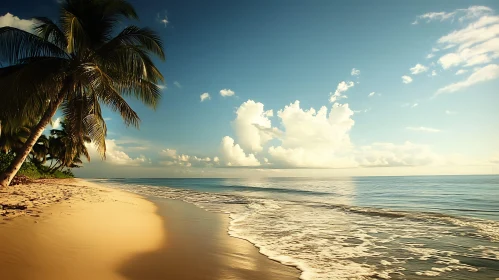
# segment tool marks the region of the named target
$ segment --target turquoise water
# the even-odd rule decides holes
[[[104,179],[95,181],[145,195],[184,200],[210,211],[229,213],[232,220],[228,231],[231,235],[246,239],[259,247],[262,253],[285,264],[296,266],[303,271],[301,279],[499,279],[499,175],[483,176],[426,176],[392,177],[314,178],[213,179]]]

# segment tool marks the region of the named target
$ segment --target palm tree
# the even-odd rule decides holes
[[[11,27],[0,27],[0,61],[9,66],[0,69],[0,113],[2,123],[21,119],[38,119],[37,123],[10,167],[0,177],[0,186],[7,186],[17,172],[46,126],[59,108],[66,120],[70,137],[81,142],[84,135],[88,135],[101,155],[105,157],[105,138],[107,130],[101,111],[102,104],[121,114],[125,124],[138,127],[140,118],[124,99],[128,96],[135,97],[150,107],[155,108],[161,95],[157,84],[163,81],[163,77],[152,61],[151,55],[157,55],[161,60],[165,59],[162,43],[158,35],[150,29],[130,25],[117,34],[113,30],[122,19],[138,19],[137,14],[131,5],[124,0],[63,0],[61,5],[59,25],[44,17],[34,18],[37,22],[34,34]]]
[[[47,159],[47,155],[49,154],[49,138],[45,135],[42,134],[37,141],[33,147],[30,154],[30,161],[33,163],[40,169],[42,168],[43,164],[45,164]]]
[[[80,158],[83,155],[90,162],[90,157],[87,149],[86,144],[91,142],[91,138],[87,135],[83,135],[83,137],[76,139],[70,135],[65,121],[61,121],[61,129],[53,129],[50,131],[51,135],[49,139],[48,152],[51,156],[47,159],[52,162],[49,168],[52,172],[65,167],[69,168],[76,163],[77,164],[81,164],[82,162]]]

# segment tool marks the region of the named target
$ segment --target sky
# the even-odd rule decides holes
[[[81,177],[256,177],[279,176],[350,176],[466,174],[499,174],[499,1],[295,1],[177,1],[133,0],[140,22],[123,22],[121,28],[131,23],[152,28],[159,34],[164,42],[167,58],[165,62],[155,60],[166,81],[162,88],[162,99],[155,112],[134,100],[129,102],[142,119],[140,129],[125,126],[118,115],[108,110],[103,111],[108,127],[107,158],[103,162],[90,144],[91,162],[74,172]],[[57,2],[53,0],[9,1],[0,5],[0,26],[13,26],[30,31],[32,27],[31,16],[46,16],[57,20]],[[59,113],[54,119],[53,126],[58,127]]]

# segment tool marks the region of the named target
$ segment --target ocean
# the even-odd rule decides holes
[[[481,175],[477,176],[424,176],[390,177],[314,178],[208,179],[96,179],[92,181],[147,196],[182,200],[196,205],[208,211],[229,213],[231,220],[228,232],[231,236],[245,239],[257,246],[261,253],[284,264],[295,266],[302,271],[300,279],[499,279],[499,175]]]

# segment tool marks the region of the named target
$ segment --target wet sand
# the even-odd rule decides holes
[[[227,229],[229,219],[227,215],[210,213],[184,202],[169,200],[147,200],[134,194],[99,186],[80,180],[53,180],[37,182],[29,185],[12,187],[0,191],[0,279],[18,280],[97,279],[107,280],[122,279],[140,280],[173,279],[182,280],[211,279],[298,279],[299,271],[266,258],[249,242],[228,236]]]
[[[191,204],[176,200],[156,199],[155,203],[159,208],[159,213],[165,220],[164,226],[167,233],[160,249],[147,253],[136,255],[123,265],[120,271],[128,279],[138,280],[143,279],[188,279],[192,280],[239,279],[257,279],[264,280],[279,279],[285,280],[298,279],[300,273],[297,269],[280,264],[259,253],[254,245],[244,240],[232,237],[227,234],[229,219],[227,215],[207,212]]]

